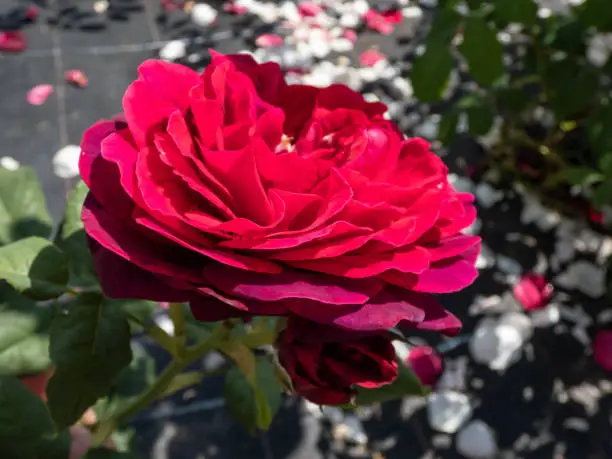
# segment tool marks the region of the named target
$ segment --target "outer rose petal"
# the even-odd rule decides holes
[[[160,124],[174,111],[187,109],[189,102],[189,90],[200,82],[200,77],[198,73],[182,65],[156,60],[147,60],[138,68],[139,78],[127,90],[123,99],[123,107],[126,119],[137,144],[141,147],[145,147],[152,139],[151,135],[153,131],[160,128]]]

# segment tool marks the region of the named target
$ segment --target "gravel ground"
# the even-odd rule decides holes
[[[606,374],[593,363],[591,342],[596,332],[609,326],[612,318],[603,289],[602,261],[612,252],[612,240],[590,229],[586,224],[567,220],[541,206],[536,198],[511,185],[500,183],[494,173],[469,173],[484,151],[473,139],[461,137],[449,151],[440,151],[450,168],[456,188],[476,193],[480,219],[470,230],[485,241],[478,263],[482,273],[474,285],[459,294],[444,296],[445,305],[461,318],[465,327],[460,337],[446,341],[435,335],[409,332],[414,342],[432,344],[444,355],[445,371],[436,390],[428,400],[407,399],[351,414],[288,400],[269,432],[251,439],[232,420],[222,405],[220,380],[212,380],[156,406],[135,421],[137,447],[147,459],[298,459],[367,458],[380,459],[484,457],[505,458],[564,458],[595,459],[612,457],[612,443],[609,435],[612,384]],[[267,3],[243,1],[251,13],[240,15],[225,14],[220,2],[190,14],[175,10],[161,16],[158,1],[112,0],[104,16],[95,12],[101,3],[53,1],[43,10],[39,20],[23,29],[28,38],[28,50],[22,54],[0,54],[0,146],[0,154],[34,167],[40,173],[53,216],[60,217],[66,190],[75,179],[65,178],[74,167],[70,152],[53,162],[56,150],[78,142],[84,129],[100,118],[118,113],[123,92],[134,78],[137,65],[146,58],[161,56],[198,68],[207,64],[207,47],[223,52],[251,51],[260,59],[275,59],[294,70],[287,78],[312,84],[345,83],[390,105],[390,114],[407,134],[434,137],[444,103],[431,107],[415,103],[409,82],[410,62],[418,50],[435,9],[433,1],[403,2],[403,19],[388,36],[366,28],[359,17],[365,1],[328,1],[328,13],[318,19],[331,36],[312,31],[313,27],[280,28],[281,19],[291,21],[295,10],[289,2]],[[511,291],[523,273],[538,272],[552,281],[556,292],[547,308],[526,314]],[[53,84],[55,91],[42,106],[27,105],[26,94],[34,85]],[[87,89],[72,88],[63,83],[65,70],[82,69],[90,79]],[[472,84],[459,69],[453,78],[448,98]],[[379,50],[386,56],[373,66],[360,64],[365,50]],[[285,39],[281,47],[260,48],[264,34],[279,34]],[[544,6],[557,11],[563,2],[540,2]],[[202,364],[209,369],[219,363],[213,355]],[[356,43],[345,33],[347,29],[356,31]]]

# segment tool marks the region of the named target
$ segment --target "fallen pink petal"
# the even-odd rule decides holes
[[[363,18],[368,28],[385,35],[389,35],[395,30],[395,25],[402,21],[402,17],[401,12],[397,12],[393,10],[382,13],[374,9],[370,9],[365,14]]]
[[[88,86],[88,79],[84,72],[80,70],[74,69],[76,70],[68,70],[65,74],[65,78],[67,82],[71,83],[71,84],[80,88],[84,88]]]
[[[279,35],[275,34],[265,34],[258,37],[255,42],[258,47],[263,48],[272,48],[282,46],[284,42],[284,38]]]
[[[543,308],[548,305],[552,297],[554,289],[544,276],[534,273],[530,273],[523,275],[513,288],[514,296],[526,310],[534,310]]]
[[[245,14],[248,10],[248,8],[244,6],[236,4],[232,2],[228,2],[224,4],[224,11],[230,14],[240,15]]]
[[[378,63],[387,59],[387,56],[378,50],[372,49],[373,50],[364,51],[360,56],[359,61],[362,66],[371,67],[375,66]]]
[[[442,358],[438,355],[434,349],[428,346],[416,346],[411,349],[406,363],[408,364],[424,386],[432,386],[436,384],[442,372],[443,366]]]
[[[0,51],[9,52],[24,52],[27,48],[27,39],[24,33],[20,31],[6,31],[4,32],[0,32]]]
[[[26,98],[28,103],[32,105],[39,106],[44,104],[49,96],[53,93],[54,89],[52,85],[48,84],[41,84],[32,88],[27,94]]]
[[[303,1],[298,4],[298,10],[300,14],[304,17],[314,17],[323,12],[323,8],[321,6],[309,1]]]

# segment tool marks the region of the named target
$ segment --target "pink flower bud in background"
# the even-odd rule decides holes
[[[530,273],[522,276],[513,289],[513,292],[516,298],[526,310],[534,310],[544,308],[549,302],[552,297],[554,288],[546,279],[544,276],[534,273]]]
[[[437,382],[442,371],[443,365],[442,359],[430,346],[418,346],[411,349],[406,362],[412,369],[423,385],[432,386]]]
[[[84,72],[80,70],[68,70],[65,74],[66,81],[80,88],[84,88],[88,86],[88,79]]]
[[[32,88],[27,94],[26,98],[29,104],[38,106],[44,104],[49,96],[53,91],[53,86],[49,84],[41,84]]]
[[[588,219],[593,223],[599,225],[603,225],[604,221],[604,217],[602,212],[600,212],[595,209],[591,207],[588,212]]]
[[[598,332],[593,343],[593,348],[594,360],[600,367],[606,371],[612,371],[612,330],[604,330]]]
[[[38,7],[33,5],[33,6],[28,7],[25,12],[25,15],[28,20],[33,21],[38,17],[39,13],[39,9]]]
[[[20,31],[8,31],[4,32],[0,32],[0,51],[11,52],[22,52],[26,50],[27,46],[27,40],[25,35]]]

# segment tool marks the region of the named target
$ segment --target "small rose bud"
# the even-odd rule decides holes
[[[442,371],[443,363],[441,358],[430,346],[418,346],[411,349],[407,359],[407,363],[412,369],[423,385],[432,386],[437,382]]]
[[[25,17],[30,21],[35,21],[39,14],[39,8],[36,6],[32,5],[27,8],[25,12]]]
[[[612,330],[604,330],[598,332],[593,343],[593,348],[594,360],[600,367],[606,371],[612,372]]]
[[[32,105],[38,106],[44,104],[47,99],[51,94],[54,90],[52,85],[48,84],[41,84],[34,87],[28,91],[26,99]]]
[[[84,88],[88,86],[88,79],[84,72],[80,70],[74,69],[73,70],[69,70],[65,73],[65,77],[66,81],[80,88]]]
[[[552,297],[553,291],[553,286],[542,275],[534,273],[530,273],[521,277],[521,278],[514,287],[513,290],[514,295],[526,310],[533,310],[540,309],[546,306]]]

